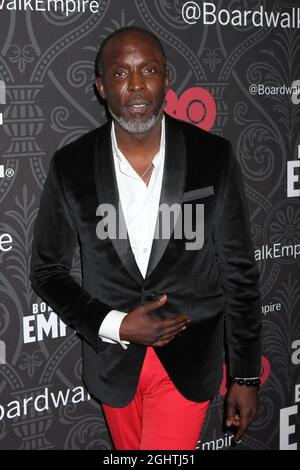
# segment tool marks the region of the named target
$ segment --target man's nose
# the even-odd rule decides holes
[[[129,75],[129,81],[128,85],[129,91],[139,91],[145,89],[144,80],[141,74],[134,72],[130,74]]]

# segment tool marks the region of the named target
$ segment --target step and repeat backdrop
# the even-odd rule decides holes
[[[157,35],[165,47],[172,79],[166,107],[167,113],[231,140],[242,169],[250,214],[255,256],[261,275],[263,334],[262,384],[258,412],[238,450],[300,449],[300,6],[299,1],[279,0],[275,1],[237,0],[220,1],[142,0],[53,1],[31,0],[0,1],[0,354],[0,449],[112,449],[112,443],[99,405],[87,392],[81,380],[81,347],[79,338],[59,318],[56,312],[33,292],[28,278],[34,224],[50,160],[55,150],[105,122],[106,115],[95,94],[94,59],[100,44],[107,35],[123,26],[134,25],[149,29]],[[232,445],[233,434],[223,429],[223,409],[226,386],[225,379],[218,394],[211,403],[205,427],[198,443],[198,450],[236,450]],[[74,255],[72,274],[81,283],[80,258],[78,248]]]

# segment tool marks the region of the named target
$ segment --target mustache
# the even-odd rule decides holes
[[[133,104],[143,104],[147,105],[151,104],[151,101],[143,96],[142,94],[137,94],[133,96],[126,102],[126,106],[130,106]]]

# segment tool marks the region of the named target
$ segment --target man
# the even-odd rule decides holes
[[[34,289],[82,339],[83,379],[90,393],[100,401],[116,449],[195,449],[206,415],[209,402],[219,390],[223,371],[223,342],[225,317],[230,379],[227,398],[227,426],[237,426],[236,442],[240,440],[257,410],[257,378],[260,373],[260,340],[259,277],[253,255],[247,209],[240,169],[227,140],[165,115],[163,111],[169,80],[164,50],[158,39],[150,32],[130,26],[112,34],[102,44],[96,59],[98,91],[107,104],[112,120],[56,152],[52,159],[35,227],[30,278]],[[80,247],[82,266],[82,287],[69,275],[76,242]],[[190,233],[198,234],[200,228],[203,233],[199,243],[191,242]],[[181,212],[168,219],[166,209],[180,208]],[[234,378],[248,378],[249,382],[233,383]],[[157,230],[167,219],[167,230]]]

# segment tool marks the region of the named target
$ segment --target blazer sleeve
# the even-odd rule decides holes
[[[113,308],[90,296],[88,292],[79,285],[70,273],[74,252],[77,242],[77,228],[72,210],[67,201],[59,174],[57,158],[57,151],[52,157],[49,170],[41,197],[39,211],[35,222],[29,278],[33,289],[59,316],[65,324],[74,329],[92,346],[95,351],[99,352],[98,335],[100,325],[108,312]]]
[[[259,274],[255,260],[251,235],[248,208],[240,165],[234,154],[231,144],[228,140],[228,147],[223,154],[225,162],[220,180],[214,237],[217,261],[220,269],[222,289],[224,298],[226,333],[228,350],[229,372],[232,377],[249,377],[260,376],[261,358],[261,329],[262,325],[260,299]]]

